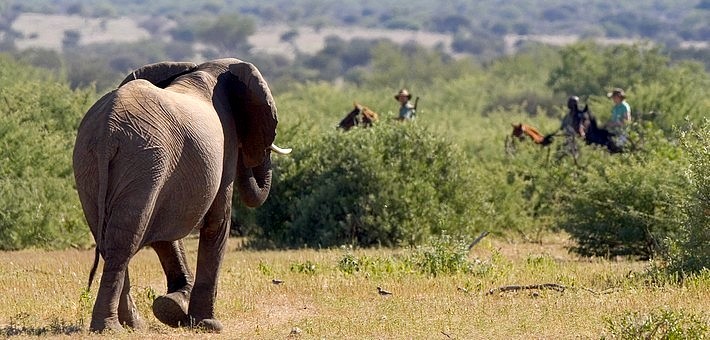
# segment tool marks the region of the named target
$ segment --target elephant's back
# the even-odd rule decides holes
[[[125,210],[131,202],[146,202],[156,214],[170,218],[160,218],[150,223],[165,223],[173,225],[167,229],[179,233],[188,232],[199,220],[209,206],[209,202],[186,206],[173,204],[182,201],[189,202],[196,197],[214,197],[218,189],[221,175],[224,149],[222,128],[213,108],[189,97],[161,89],[142,79],[129,82],[101,98],[86,114],[81,125],[75,149],[75,167],[86,173],[97,173],[97,161],[104,154],[110,161],[107,182],[107,202],[121,202],[107,207],[109,216],[112,209]],[[93,192],[99,185],[90,179],[84,179],[87,202],[100,198]],[[162,236],[145,235],[149,238]],[[139,209],[131,206],[129,210]]]

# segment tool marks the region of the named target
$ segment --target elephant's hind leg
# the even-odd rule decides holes
[[[132,300],[129,295],[130,285],[130,280],[128,276],[128,269],[129,261],[139,249],[148,214],[141,211],[146,207],[127,204],[115,204],[112,210],[122,212],[113,215],[108,214],[105,230],[100,245],[104,263],[103,272],[92,315],[91,330],[99,332],[106,330],[122,331],[121,323],[125,322],[128,326],[140,326],[141,323]]]
[[[145,323],[140,316],[138,312],[135,304],[130,294],[130,285],[129,270],[126,268],[123,287],[119,302],[118,313],[118,318],[120,323],[137,330],[144,329],[145,327]]]
[[[108,330],[117,332],[121,332],[123,328],[118,316],[118,308],[124,285],[129,257],[127,256],[118,258],[114,256],[105,256],[105,262],[102,276],[100,281],[100,285],[92,313],[92,318],[90,326],[90,330],[96,332],[102,332]]]
[[[187,326],[190,322],[187,314],[189,301],[192,290],[194,280],[188,268],[182,241],[162,241],[151,244],[158,255],[167,279],[167,294],[156,298],[153,303],[152,307],[155,317],[163,323],[172,327]]]

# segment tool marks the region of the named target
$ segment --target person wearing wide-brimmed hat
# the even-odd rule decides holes
[[[614,129],[619,129],[631,121],[631,110],[630,106],[626,100],[626,95],[623,89],[619,88],[614,88],[611,92],[607,93],[607,97],[611,98],[615,105],[612,109],[611,114],[611,119],[606,123],[607,128]]]
[[[619,88],[615,88],[611,92],[607,93],[607,97],[611,98],[614,103],[611,113],[610,119],[604,126],[617,136],[618,140],[617,144],[621,146],[626,143],[627,138],[625,128],[625,126],[631,122],[631,110],[630,106],[626,100],[626,95],[623,89]]]
[[[414,105],[411,102],[412,95],[408,91],[406,88],[402,88],[394,97],[401,105],[399,111],[398,120],[409,120],[415,118],[416,112]]]

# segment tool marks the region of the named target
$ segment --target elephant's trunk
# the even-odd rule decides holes
[[[241,201],[247,206],[253,208],[261,206],[267,198],[270,191],[272,176],[270,153],[268,150],[263,163],[253,168],[247,168],[243,163],[241,155],[239,155],[237,173],[237,188]]]

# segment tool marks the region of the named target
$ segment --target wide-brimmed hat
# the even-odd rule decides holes
[[[411,99],[412,95],[409,93],[407,89],[403,88],[394,96],[395,99],[399,99],[399,97],[403,95],[407,97],[409,99]]]
[[[617,95],[621,97],[622,99],[626,98],[626,96],[624,90],[620,88],[614,88],[612,91],[612,92],[607,93],[607,97],[611,98],[612,97],[615,95]]]

